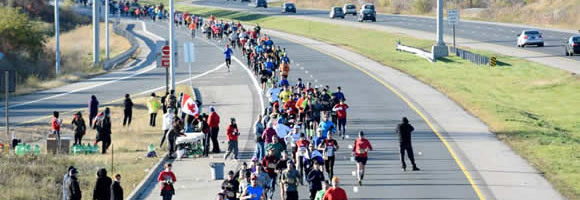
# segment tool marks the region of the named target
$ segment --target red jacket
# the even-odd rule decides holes
[[[342,188],[336,187],[338,188],[329,188],[325,193],[323,200],[348,200],[345,190],[342,189]]]
[[[168,179],[171,179],[172,182],[176,182],[176,177],[174,173],[170,171],[171,172],[163,171],[159,174],[158,179],[159,182],[164,181]],[[166,190],[171,190],[173,189],[172,187],[168,185],[162,184],[161,188],[162,192],[163,190],[168,191]]]
[[[238,135],[239,137],[238,132],[239,134],[238,128],[231,125],[229,126],[228,127],[226,133],[229,141],[238,141]]]
[[[53,117],[51,121],[51,126],[52,130],[56,131],[60,131],[61,124],[60,124],[61,122],[57,119],[59,118]]]
[[[211,127],[215,128],[215,127],[219,128],[220,119],[219,115],[215,112],[211,112],[209,116],[209,120],[208,121],[209,127]]]
[[[277,135],[276,131],[272,128],[269,128],[265,129],[262,135],[262,139],[265,140],[266,143],[272,143],[272,136],[277,136]]]
[[[350,107],[348,105],[343,103],[342,105],[338,104],[337,104],[332,108],[337,112],[337,116],[339,120],[340,119],[346,118],[347,114],[346,110]]]

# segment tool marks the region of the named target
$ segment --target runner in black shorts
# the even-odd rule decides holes
[[[359,136],[355,141],[352,153],[353,157],[354,156],[357,163],[357,176],[359,185],[362,185],[362,181],[364,177],[364,173],[366,164],[368,159],[368,151],[373,149],[369,141],[365,138],[364,137],[364,133],[360,130],[359,135]]]
[[[267,86],[266,85],[269,78],[269,74],[268,70],[266,70],[264,66],[262,66],[260,72],[260,81],[262,86],[262,90],[265,91]]]

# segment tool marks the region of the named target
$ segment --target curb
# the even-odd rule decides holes
[[[164,163],[166,163],[168,159],[168,155],[166,152],[154,167],[149,172],[145,177],[130,194],[127,198],[129,200],[133,200],[144,199],[143,195],[146,189],[148,188],[147,185],[153,181],[158,173],[163,169]]]

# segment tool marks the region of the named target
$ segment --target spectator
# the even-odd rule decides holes
[[[219,116],[215,110],[215,107],[211,106],[210,107],[210,113],[208,122],[210,130],[210,134],[212,142],[212,152],[215,153],[220,153],[220,151],[219,144],[217,139],[219,131],[220,116]]]
[[[58,141],[60,141],[60,131],[62,123],[62,119],[59,119],[59,113],[58,111],[54,111],[53,113],[53,117],[51,121],[51,127],[52,133],[56,135]]]
[[[106,169],[102,168],[97,171],[97,180],[94,187],[93,194],[93,200],[110,200],[111,198],[111,188],[112,182],[111,178],[108,177]]]
[[[80,111],[75,114],[73,119],[71,123],[73,127],[72,129],[74,134],[74,141],[75,139],[74,145],[80,145],[82,141],[82,137],[85,135],[86,131],[86,124],[84,120]]]
[[[68,200],[81,200],[82,198],[82,192],[80,188],[77,176],[78,172],[75,168],[71,166],[69,173],[69,178],[67,178],[65,183],[64,184],[63,192],[64,194],[63,199]]]
[[[123,200],[123,189],[121,186],[121,176],[120,174],[116,174],[115,177],[115,179],[111,187],[111,200]]]
[[[65,174],[63,178],[62,186],[63,190],[63,200],[66,200],[66,198],[68,194],[68,189],[66,184],[68,180],[70,177],[71,170],[74,169],[74,166],[69,166],[66,173]]]
[[[160,103],[155,95],[155,93],[152,93],[150,98],[149,99],[148,103],[147,101],[147,105],[149,112],[150,116],[150,120],[149,124],[151,127],[155,127],[156,117],[160,107]]]
[[[92,127],[93,127],[93,119],[97,116],[98,112],[99,101],[97,99],[95,95],[91,95],[91,98],[89,102],[89,126]]]
[[[231,123],[228,127],[226,133],[227,133],[228,143],[228,148],[227,152],[224,156],[224,161],[233,151],[233,158],[237,160],[238,158],[238,137],[240,134],[236,123],[235,118],[231,118]]]
[[[131,99],[129,94],[125,94],[124,107],[124,113],[123,126],[132,124],[131,123],[132,117],[132,108],[134,104],[133,103]]]
[[[172,127],[173,123],[174,114],[172,111],[174,110],[170,108],[170,109],[167,110],[170,112],[166,112],[163,116],[163,120],[162,127],[163,135],[160,143],[160,147],[163,147],[164,142],[167,136],[167,134]]]

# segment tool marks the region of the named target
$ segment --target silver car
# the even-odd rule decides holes
[[[356,6],[353,4],[344,4],[343,9],[343,13],[346,15],[352,14],[352,15],[356,16],[357,14]]]
[[[539,47],[543,47],[544,45],[544,40],[542,34],[537,30],[525,30],[521,32],[523,33],[518,34],[517,45],[519,47],[524,47],[527,45],[536,45]]]

